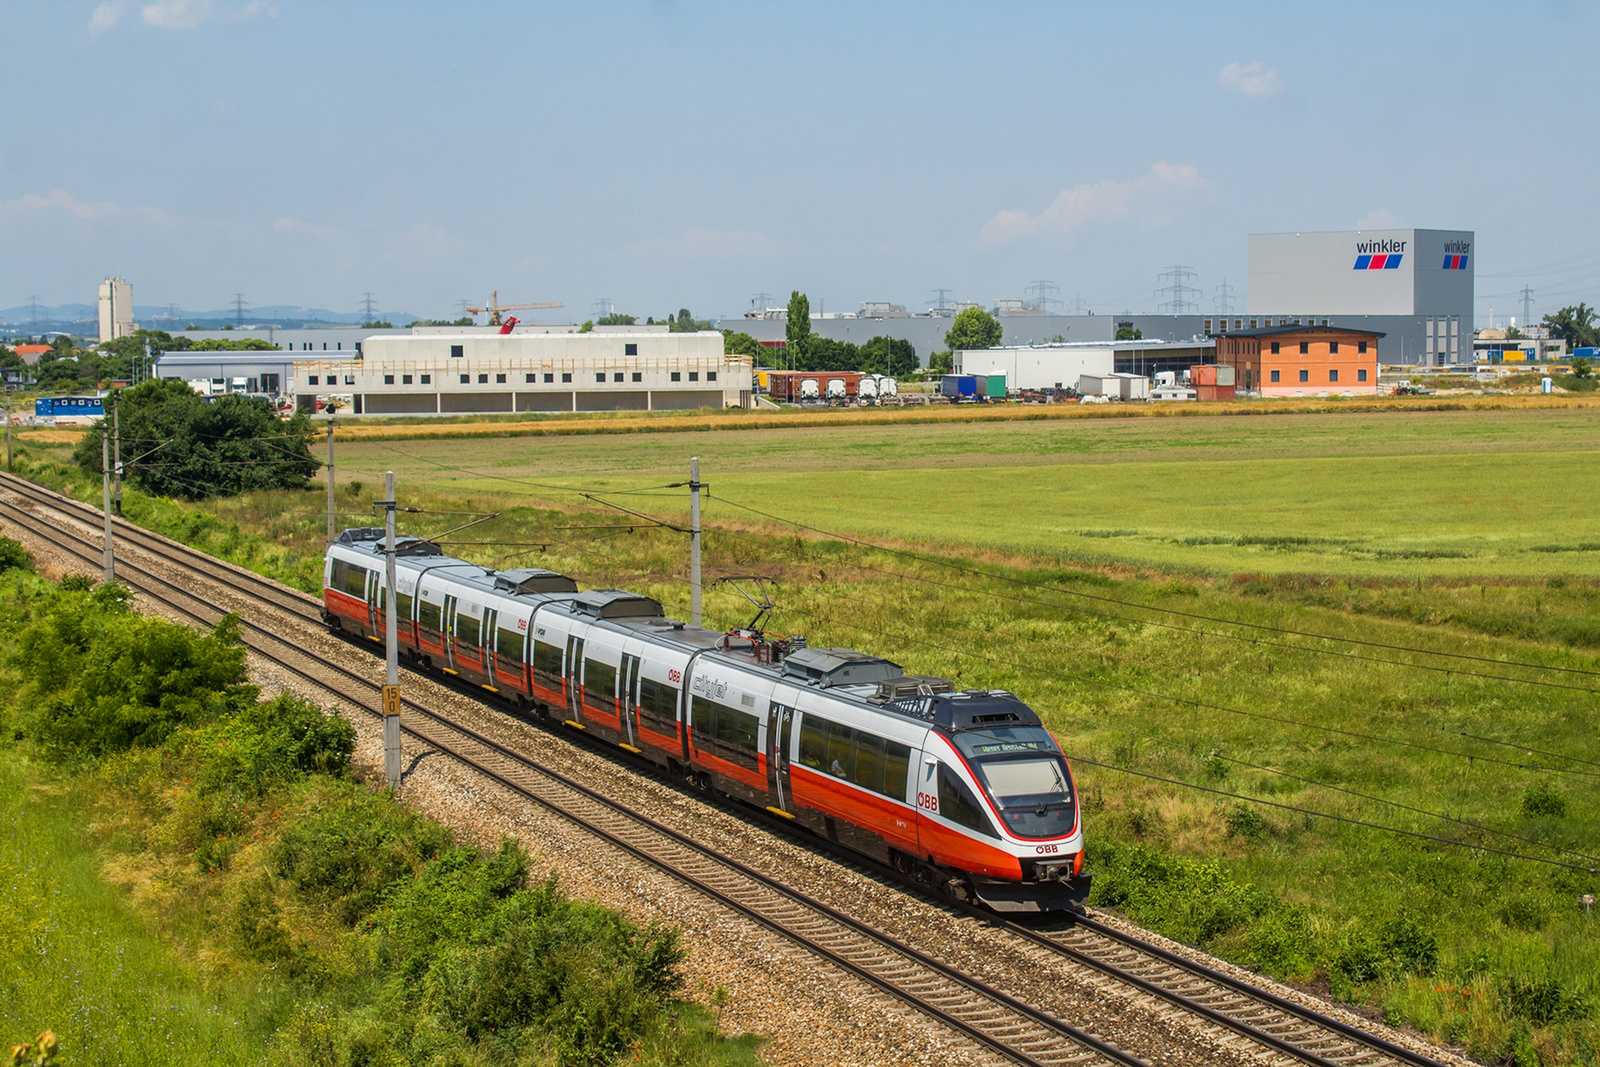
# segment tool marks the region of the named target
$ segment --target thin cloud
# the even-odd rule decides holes
[[[984,244],[1001,244],[1024,237],[1037,235],[1069,237],[1087,228],[1130,218],[1156,224],[1166,219],[1174,202],[1190,192],[1206,188],[1208,184],[1191,164],[1171,164],[1164,160],[1154,164],[1146,174],[1127,180],[1106,179],[1061,190],[1049,206],[1037,214],[1019,210],[1002,210],[988,220],[979,237]]]
[[[121,208],[112,202],[80,202],[64,189],[54,189],[44,195],[29,193],[17,199],[0,202],[0,211],[63,209],[82,220],[92,220],[120,212]]]
[[[1250,97],[1266,98],[1276,94],[1283,86],[1283,82],[1273,69],[1265,67],[1260,61],[1244,64],[1233,62],[1224,67],[1218,77],[1217,83],[1223,90]]]
[[[246,21],[259,15],[276,16],[276,7],[267,0],[254,0],[241,6],[215,4],[210,0],[160,0],[143,5],[140,10],[141,22],[155,28],[180,30],[195,28],[208,22],[233,22]]]
[[[1358,230],[1372,230],[1395,229],[1400,227],[1399,220],[1391,213],[1384,209],[1379,209],[1370,212],[1355,224],[1354,228]]]
[[[96,35],[104,33],[115,27],[120,20],[127,5],[125,0],[106,0],[95,7],[92,12],[89,24],[90,33]]]
[[[334,231],[328,228],[300,219],[288,217],[280,217],[274,220],[273,228],[275,232],[308,236],[318,240],[325,240],[332,236]]]

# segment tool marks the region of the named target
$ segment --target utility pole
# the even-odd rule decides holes
[[[113,406],[113,506],[116,516],[120,518],[123,514],[122,503],[122,462],[120,458],[120,406],[118,393],[114,390],[111,395]]]
[[[334,446],[334,420],[330,418],[327,425],[327,543],[331,545],[336,539],[335,467]]]
[[[107,585],[115,580],[112,532],[110,451],[110,438],[105,432],[104,422],[102,418],[101,428],[102,432],[103,499],[104,546],[103,553],[103,580]]]
[[[389,788],[397,792],[402,783],[400,719],[400,694],[398,668],[396,592],[396,509],[394,472],[388,471],[385,480],[385,532],[386,582],[383,605],[385,619],[386,681],[383,692],[385,770]]]
[[[699,462],[697,457],[692,457],[690,467],[690,486],[691,588],[691,626],[700,627],[702,620],[701,535]]]
[[[5,394],[6,442],[7,472],[12,472],[13,468],[12,426],[11,395],[11,385],[8,377],[4,384]]]
[[[1533,292],[1530,287],[1525,286],[1521,293],[1523,308],[1523,328],[1525,335],[1532,336],[1525,332],[1531,328],[1531,305],[1533,301]]]

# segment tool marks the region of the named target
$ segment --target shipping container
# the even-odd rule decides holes
[[[1004,399],[1008,396],[1006,375],[1002,374],[991,374],[984,377],[985,388],[980,394],[992,400],[997,399]]]
[[[1210,385],[1203,384],[1194,386],[1197,401],[1232,400],[1235,396],[1235,388],[1232,384],[1226,385]]]
[[[940,392],[942,396],[953,399],[976,396],[977,388],[976,376],[970,375],[962,375],[946,374],[941,377]]]

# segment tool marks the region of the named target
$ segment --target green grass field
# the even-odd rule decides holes
[[[1594,534],[1591,501],[1600,496],[1600,416],[1583,411],[1307,415],[1267,418],[1157,419],[892,426],[413,442],[357,442],[340,446],[341,477],[368,480],[395,468],[403,486],[476,490],[528,501],[571,500],[571,496],[503,479],[526,479],[559,487],[619,489],[684,480],[689,455],[700,454],[703,478],[713,485],[707,518],[737,522],[752,518],[738,503],[834,530],[873,537],[907,538],[1049,558],[1164,567],[1216,575],[1308,573],[1375,577],[1600,575],[1600,538]],[[644,500],[658,513],[684,513],[684,493]]]
[[[446,538],[453,552],[496,566],[538,564],[569,572],[588,585],[640,588],[687,612],[685,538],[577,494],[589,488],[614,505],[680,521],[686,492],[653,488],[684,479],[694,454],[709,485],[706,575],[765,573],[779,580],[772,628],[888,656],[911,670],[1014,691],[1035,706],[1076,761],[1100,903],[1249,966],[1326,990],[1491,1060],[1593,1064],[1600,1044],[1600,932],[1580,897],[1600,894],[1600,748],[1594,728],[1600,678],[1600,540],[1592,520],[1600,412],[1547,410],[855,426],[625,435],[349,443],[340,445],[341,525],[373,524],[384,469],[398,471],[401,501],[436,513],[405,516],[406,528],[434,535],[489,512],[502,516]],[[316,489],[197,506],[129,499],[130,514],[151,525],[312,589],[320,572],[322,493]],[[763,519],[733,504],[912,549],[926,560],[860,547]],[[752,609],[723,587],[707,594],[708,624],[742,625]]]

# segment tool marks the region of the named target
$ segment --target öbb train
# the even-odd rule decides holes
[[[498,572],[446,556],[430,541],[402,537],[395,553],[399,648],[410,663],[473,683],[520,709],[546,715],[608,741],[700,786],[754,804],[953,896],[1004,912],[1065,910],[1082,903],[1088,892],[1080,811],[1071,771],[1056,742],[1022,701],[1006,691],[956,691],[945,679],[909,675],[887,660],[845,649],[805,647],[803,640],[771,640],[760,631],[713,632],[668,619],[655,599],[619,590],[579,590],[572,578],[532,567]],[[346,529],[325,554],[324,619],[336,631],[382,641],[386,599],[383,530]]]

